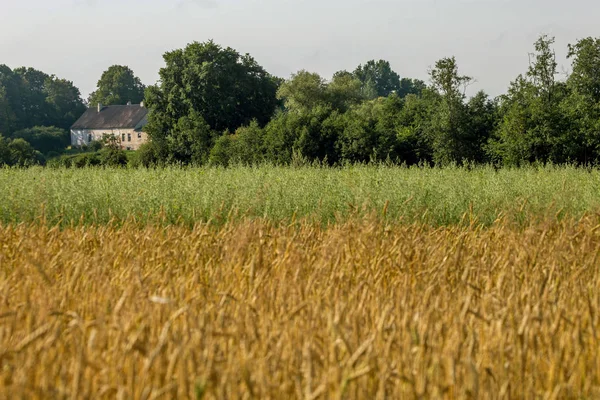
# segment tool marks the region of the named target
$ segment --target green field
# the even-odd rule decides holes
[[[321,222],[342,222],[353,216],[373,215],[397,221],[420,222],[435,225],[449,225],[474,221],[487,226],[499,218],[518,223],[547,218],[580,217],[600,210],[600,171],[567,167],[554,167],[510,169],[476,168],[410,168],[379,166],[357,166],[341,168],[300,167],[292,168],[263,166],[229,168],[98,169],[0,169],[0,222],[29,222],[42,219],[49,223],[105,223],[111,220],[120,221],[133,217],[141,223],[175,223],[192,224],[198,221],[218,222],[240,217],[263,218],[278,223],[300,218]]]

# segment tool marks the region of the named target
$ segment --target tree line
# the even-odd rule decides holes
[[[506,93],[493,99],[482,91],[470,97],[465,94],[473,79],[460,73],[455,57],[439,59],[429,70],[429,82],[402,77],[384,60],[372,60],[349,71],[337,71],[330,80],[303,69],[285,80],[270,74],[250,56],[212,42],[194,43],[164,55],[165,66],[159,71],[160,81],[146,88],[127,66],[113,66],[102,75],[96,91],[89,96],[88,104],[122,104],[144,100],[150,111],[146,130],[152,140],[137,152],[141,165],[181,164],[206,165],[254,164],[266,162],[286,165],[298,160],[335,165],[360,162],[383,161],[402,164],[492,163],[498,165],[519,165],[535,162],[594,164],[600,159],[600,39],[589,37],[568,46],[572,70],[565,79],[559,79],[553,37],[541,36],[534,44],[528,68],[511,82]],[[32,151],[47,154],[66,145],[49,139],[70,126],[87,106],[72,83],[29,69],[10,70],[2,65],[0,69],[0,132],[8,132],[8,139],[0,139],[0,161],[3,154],[24,152],[23,148],[30,144]]]

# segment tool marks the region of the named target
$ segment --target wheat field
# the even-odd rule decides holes
[[[216,225],[207,224],[159,226],[132,222],[64,227],[30,223],[0,225],[0,394],[3,398],[128,399],[194,398],[199,399],[516,399],[591,399],[600,397],[600,324],[599,303],[600,219],[590,216],[582,219],[540,222],[519,228],[500,220],[485,228],[476,225],[439,227],[417,224],[390,224],[375,218],[359,218],[330,226],[301,220],[286,226],[257,218]]]

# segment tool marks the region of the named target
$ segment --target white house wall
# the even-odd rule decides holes
[[[123,149],[137,150],[143,143],[147,142],[148,138],[147,134],[144,132],[139,132],[132,129],[89,130],[85,129],[73,129],[71,132],[71,145],[74,147],[79,147],[84,145],[88,145],[93,141],[100,141],[106,135],[114,135],[119,141]]]

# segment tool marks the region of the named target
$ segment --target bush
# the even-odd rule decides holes
[[[8,143],[8,148],[10,152],[9,165],[25,167],[35,165],[44,164],[45,160],[42,154],[31,146],[28,142],[23,139],[14,139]]]
[[[150,141],[141,145],[137,152],[137,165],[132,166],[138,166],[151,167],[159,165],[161,159],[159,146],[154,142]]]
[[[51,152],[62,152],[70,143],[70,137],[68,131],[55,127],[37,126],[35,127],[15,132],[11,136],[12,139],[22,139],[26,141],[36,150],[43,154],[47,154]]]
[[[121,150],[107,149],[109,150],[105,150],[95,153],[99,158],[99,165],[110,167],[120,167],[127,166],[128,162],[128,159],[125,151]]]
[[[72,158],[72,166],[74,167],[81,168],[93,166],[98,166],[102,164],[102,162],[97,153],[85,153],[76,156]]]
[[[101,150],[104,146],[104,143],[101,141],[92,141],[88,146],[89,150],[96,152]]]

